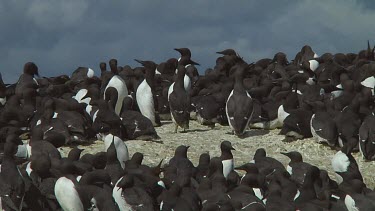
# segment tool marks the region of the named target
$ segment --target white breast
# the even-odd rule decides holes
[[[319,67],[319,62],[315,60],[311,60],[309,61],[310,67],[310,68],[313,72],[314,71]]]
[[[126,202],[125,198],[122,193],[124,189],[117,187],[117,184],[121,181],[123,177],[121,177],[116,183],[113,189],[112,196],[118,206],[121,211],[131,211],[133,210],[131,206]]]
[[[348,167],[350,164],[349,158],[348,158],[346,154],[341,151],[338,151],[334,156],[332,159],[331,163],[334,171],[337,172],[346,172]]]
[[[332,91],[331,94],[332,94],[334,99],[342,95],[343,93],[343,91],[341,90],[335,90],[337,91]],[[342,89],[342,85],[340,84],[335,87]]]
[[[280,123],[283,123],[285,119],[285,118],[289,116],[289,112],[288,114],[284,109],[284,106],[282,105],[280,105],[278,109],[278,118]]]
[[[86,113],[88,113],[90,115],[92,110],[92,106],[91,105],[87,105],[85,109]]]
[[[257,198],[261,200],[263,199],[263,196],[260,189],[258,188],[253,188],[254,193]]]
[[[172,92],[173,92],[174,83],[172,83],[169,88],[168,91],[168,100],[169,102],[169,97]]]
[[[315,79],[311,77],[305,82],[309,85],[314,85],[315,83],[316,82],[312,79]]]
[[[27,145],[28,144],[24,144],[22,145],[18,145],[17,151],[15,155],[17,157],[22,158],[26,158],[24,159],[28,158]]]
[[[334,173],[335,175],[337,184],[341,184],[343,182],[343,178],[341,177],[342,176],[336,173]]]
[[[157,67],[155,70],[155,74],[161,75],[162,74],[158,71]]]
[[[369,88],[374,89],[375,83],[375,77],[373,76],[367,78],[361,82],[362,85]]]
[[[30,158],[32,154],[32,150],[31,147],[29,143],[27,143],[26,146],[28,158]]]
[[[93,114],[92,118],[93,122],[94,122],[97,116],[97,114],[99,110],[98,110]]]
[[[65,177],[60,177],[56,182],[54,189],[54,191],[56,198],[63,210],[78,211],[83,211],[84,209],[83,205],[81,201],[78,193],[75,187],[73,182],[69,179]]]
[[[231,98],[233,94],[233,91],[235,90],[232,90],[227,100],[226,105],[226,112],[227,118],[229,121],[228,120],[229,125],[233,131],[233,129],[234,129],[232,125],[230,120],[233,119],[234,121],[234,117],[230,117],[228,113],[228,103]]]
[[[92,78],[94,75],[94,71],[90,68],[88,68],[87,75],[88,78]]]
[[[294,197],[294,201],[300,196],[300,192],[297,188],[297,192]]]
[[[75,96],[71,97],[73,98],[79,102],[79,103],[82,102],[82,98],[84,98],[88,92],[88,90],[86,89],[80,89]]]
[[[5,105],[6,101],[6,97],[2,98],[0,98],[0,103],[1,105]]]
[[[348,210],[349,211],[359,211],[359,209],[360,208],[356,207],[356,203],[353,198],[349,195],[346,195],[345,198],[344,202],[346,207]]]
[[[116,149],[117,155],[117,157],[123,169],[125,168],[125,161],[129,160],[129,156],[128,149],[126,145],[123,140],[122,140],[118,137],[111,134],[109,134],[104,137],[105,150],[106,152],[112,142],[113,139],[114,141],[114,145]]]
[[[288,172],[291,176],[293,172],[293,171],[291,166],[289,165],[288,164],[287,169]]]
[[[123,103],[124,98],[128,95],[128,92],[126,84],[124,80],[120,77],[116,75],[112,77],[107,86],[105,89],[105,91],[110,87],[112,87],[116,89],[118,94],[117,103],[116,101],[115,111],[117,115],[120,115],[121,110]]]
[[[191,88],[191,81],[190,77],[185,74],[184,79],[184,87],[187,92],[189,92]]]
[[[191,80],[189,76],[185,74],[184,79],[184,87],[187,92],[189,92],[191,88]],[[176,69],[175,72],[176,75],[178,73],[178,69]],[[186,67],[190,66],[188,65],[184,66]],[[174,83],[171,85],[172,86]],[[172,90],[173,92],[173,87]]]
[[[145,79],[138,87],[136,93],[136,98],[138,106],[142,114],[143,115],[149,119],[150,119],[154,126],[155,124],[156,126],[155,117],[155,113],[154,102],[151,88]]]
[[[38,85],[39,85],[39,84],[36,78],[33,78],[35,84]]]
[[[161,180],[157,182],[157,184],[165,189],[166,189],[166,187],[163,181]]]
[[[224,160],[222,161],[223,167],[223,174],[226,179],[228,175],[234,168],[234,160],[232,159],[227,159],[229,160]]]

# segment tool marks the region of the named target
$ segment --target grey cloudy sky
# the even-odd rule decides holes
[[[109,0],[105,1],[89,0],[20,0],[18,1],[0,1],[0,70],[6,83],[16,83],[25,62],[32,61],[38,64],[41,76],[53,76],[70,73],[79,66],[87,66],[99,73],[98,63],[116,57],[121,65],[128,64],[135,67],[134,58],[160,62],[179,55],[172,49],[178,47],[190,47],[194,60],[202,64],[198,68],[201,72],[214,65],[217,56],[214,52],[228,48],[233,48],[250,63],[261,58],[272,57],[276,53],[283,50],[291,60],[304,44],[309,44],[319,54],[326,52],[356,52],[365,48],[368,38],[373,44],[375,40],[375,0],[308,0],[290,1],[278,0],[256,1],[198,0],[186,1],[182,0],[166,1],[157,0],[149,1],[132,0],[122,1]]]

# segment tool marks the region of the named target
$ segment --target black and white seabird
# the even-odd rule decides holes
[[[190,114],[189,110],[190,106],[190,97],[184,87],[184,78],[186,71],[185,67],[179,64],[178,69],[176,81],[172,86],[172,92],[168,95],[168,99],[170,108],[171,116],[175,126],[174,132],[177,133],[177,131],[178,127],[182,127],[184,131],[189,128],[189,124]]]
[[[227,101],[226,106],[226,111],[229,124],[234,134],[239,136],[243,135],[248,126],[249,123],[252,117],[253,111],[253,100],[250,95],[245,89],[243,84],[243,80],[245,72],[247,65],[242,63],[241,65],[237,65],[233,67],[235,70],[235,83],[234,88],[230,94]]]

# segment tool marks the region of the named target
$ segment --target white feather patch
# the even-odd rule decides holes
[[[169,97],[170,95],[173,91],[174,83],[173,83],[169,86],[168,93],[168,100],[169,102]]]
[[[115,108],[115,111],[117,115],[121,115],[120,114],[122,107],[124,98],[128,95],[128,90],[125,82],[120,76],[116,75],[112,77],[107,86],[105,89],[105,90],[104,94],[108,88],[111,87],[115,88],[117,91],[117,100]]]
[[[21,158],[28,158],[27,145],[25,144],[21,145],[18,145],[17,151],[15,155],[15,156]]]
[[[184,79],[184,87],[187,92],[189,92],[191,88],[191,81],[190,77],[185,74]]]
[[[106,152],[112,142],[113,139],[114,141],[114,145],[116,149],[117,157],[123,169],[125,168],[125,161],[129,160],[129,154],[128,149],[126,145],[123,140],[122,140],[118,137],[111,134],[109,134],[104,137],[105,150]]]
[[[375,78],[374,76],[370,76],[372,77],[369,77],[362,81],[361,84],[362,85],[369,88],[374,89],[375,83]]]
[[[123,178],[122,176],[116,183],[114,187],[112,192],[112,196],[118,206],[120,210],[129,210],[129,211],[133,210],[131,206],[127,203],[123,194],[122,195],[123,189],[118,187],[117,185]]]
[[[292,169],[292,168],[289,164],[287,167],[288,174],[289,173],[291,176],[293,172]]]
[[[356,207],[356,203],[353,198],[349,195],[346,195],[345,198],[344,202],[346,207],[349,211],[359,211],[359,209],[360,208]]]
[[[136,98],[138,106],[143,116],[147,117],[153,124],[154,125],[156,125],[155,118],[155,113],[154,102],[152,93],[151,88],[145,79],[143,81],[138,87],[136,91]]]
[[[155,74],[161,75],[162,74],[158,71],[157,67],[155,70]]]
[[[338,151],[334,156],[332,159],[331,163],[334,171],[337,172],[346,172],[348,167],[350,164],[350,163],[349,159],[347,155],[341,151]]]
[[[90,68],[88,68],[87,75],[88,78],[92,78],[93,77],[95,73],[93,72],[95,71]]]
[[[163,181],[161,180],[157,182],[157,184],[165,189],[166,189],[166,187]]]
[[[297,192],[294,197],[294,201],[300,196],[300,192],[297,188]]]
[[[263,196],[260,189],[258,188],[253,188],[254,193],[257,198],[261,200],[263,199]]]
[[[319,66],[319,62],[315,60],[309,60],[310,68],[311,70],[315,72],[315,71]]]
[[[82,211],[84,210],[84,208],[78,193],[73,182],[69,179],[65,177],[60,177],[56,182],[54,189],[54,192],[57,200],[63,210],[67,210]]]
[[[232,159],[227,159],[229,160],[224,160],[222,161],[223,167],[223,174],[226,179],[229,174],[234,168],[234,160]]]
[[[226,114],[228,119],[231,120],[231,117],[233,121],[234,118],[229,116],[228,111],[228,105],[227,107],[228,103],[228,102],[231,98],[233,94],[234,90],[232,90],[227,100],[226,105]],[[228,121],[229,125],[233,131],[233,129],[234,129],[231,123],[231,121]]]
[[[283,123],[285,119],[285,118],[289,116],[289,113],[288,113],[284,110],[284,106],[282,105],[280,105],[278,109],[278,116],[279,122]]]
[[[88,113],[90,115],[93,107],[91,105],[87,105],[85,109],[86,113]]]
[[[2,97],[4,98],[0,98],[0,103],[1,105],[5,105],[6,101],[6,97]]]
[[[93,115],[92,119],[94,123],[95,119],[96,121],[97,115],[99,110],[97,110]]]
[[[29,177],[31,176],[32,171],[31,166],[31,162],[29,162],[26,167],[26,171]]]

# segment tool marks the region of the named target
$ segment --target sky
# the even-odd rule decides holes
[[[17,1],[0,1],[0,71],[6,83],[15,83],[22,72],[24,63],[31,61],[37,64],[41,76],[49,77],[64,74],[70,75],[78,66],[89,67],[96,71],[96,75],[100,75],[99,62],[107,62],[112,58],[116,58],[119,65],[138,66],[133,59],[152,60],[159,63],[173,57],[178,58],[179,54],[173,48],[188,47],[192,52],[192,59],[201,64],[198,68],[200,72],[215,65],[215,61],[218,56],[215,52],[229,48],[235,49],[246,61],[251,62],[264,58],[272,58],[274,54],[281,51],[287,54],[289,60],[293,59],[296,53],[305,45],[310,45],[318,55],[328,52],[335,53],[357,52],[367,47],[367,40],[375,44],[375,0],[266,0],[262,1],[252,0],[231,1],[225,0],[193,0],[189,1],[179,0],[170,1],[154,0],[150,1],[132,0],[119,1],[115,0],[100,1],[96,0],[19,0]]]

